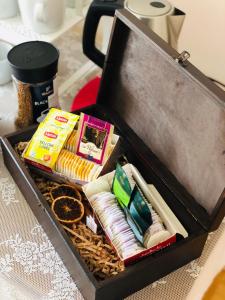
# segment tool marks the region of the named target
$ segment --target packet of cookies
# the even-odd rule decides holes
[[[58,109],[52,108],[42,123],[38,127],[31,140],[28,146],[25,150],[23,154],[25,161],[39,168],[49,172],[52,172],[59,155],[66,141],[72,132],[76,124],[79,119],[79,116],[74,114],[63,111]]]
[[[99,165],[103,165],[106,161],[109,155],[112,138],[112,135],[114,130],[114,126],[108,122],[104,121],[92,116],[86,115],[88,114],[81,113],[78,130],[77,134],[76,149],[76,154]]]

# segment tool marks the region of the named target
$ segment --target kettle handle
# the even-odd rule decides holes
[[[114,16],[116,9],[123,8],[123,0],[94,0],[89,7],[84,26],[83,33],[83,39],[82,43],[83,47],[83,51],[85,55],[100,67],[103,68],[105,59],[105,55],[101,51],[96,48],[95,43],[95,39],[98,26],[101,16]]]

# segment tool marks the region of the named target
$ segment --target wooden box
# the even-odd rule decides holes
[[[13,149],[14,144],[22,140],[29,140],[34,132],[34,127],[3,137],[1,141],[5,163],[38,220],[43,227],[84,297],[88,300],[119,300],[129,295],[182,266],[201,255],[208,233],[218,227],[225,214],[224,187],[225,170],[224,165],[225,141],[225,97],[223,92],[206,78],[203,74],[187,61],[182,61],[177,52],[171,48],[162,40],[147,28],[135,17],[125,10],[121,10],[116,13],[113,32],[106,60],[97,104],[89,108],[86,112],[112,122],[122,138],[121,145],[121,153],[125,154],[129,161],[137,167],[148,183],[153,183],[188,232],[188,238],[179,240],[174,244],[157,252],[126,268],[124,272],[103,281],[97,281],[89,270],[60,224],[54,217],[46,201],[36,186],[27,169]],[[115,167],[111,165],[109,169]]]

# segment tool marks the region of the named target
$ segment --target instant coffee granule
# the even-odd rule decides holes
[[[17,88],[18,104],[18,113],[17,118],[15,122],[15,125],[20,128],[23,128],[28,126],[32,124],[33,122],[33,115],[32,98],[30,90],[30,86],[29,84],[25,84],[21,82],[18,82]]]

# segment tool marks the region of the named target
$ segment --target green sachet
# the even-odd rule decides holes
[[[112,190],[122,208],[124,207],[128,207],[130,200],[130,198],[132,191],[130,183],[125,171],[123,169],[120,164],[117,163],[116,169],[113,181]]]

